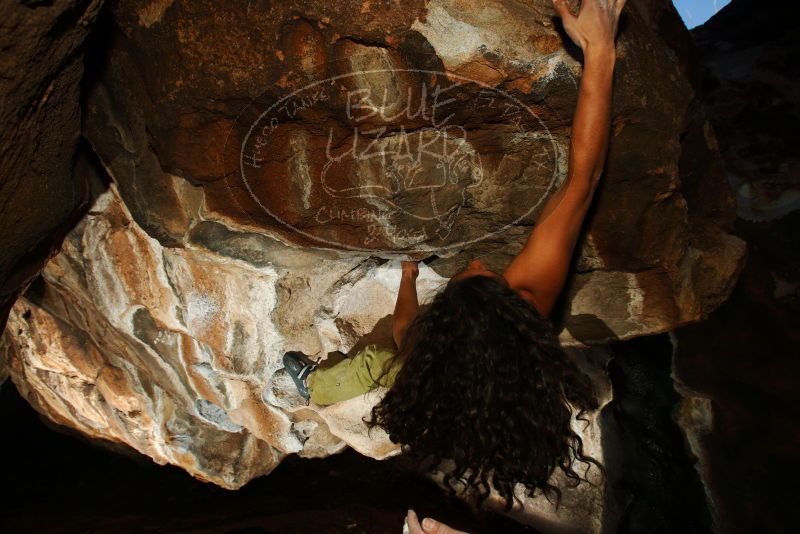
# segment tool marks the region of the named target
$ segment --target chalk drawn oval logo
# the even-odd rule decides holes
[[[460,248],[498,234],[531,214],[555,187],[564,152],[534,110],[510,94],[478,81],[450,73],[422,70],[377,69],[344,74],[311,83],[271,104],[251,125],[241,145],[239,165],[243,186],[260,210],[286,228],[321,246],[373,252],[431,253]]]

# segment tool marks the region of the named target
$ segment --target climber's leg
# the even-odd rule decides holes
[[[307,385],[311,396],[311,400],[320,405],[328,405],[355,397],[366,393],[378,385],[376,381],[380,376],[386,363],[390,361],[394,355],[393,351],[373,345],[368,345],[353,357],[344,360],[329,368],[323,369],[319,368],[308,376]],[[391,380],[383,380],[381,384],[388,385]],[[388,376],[393,378],[393,373]]]

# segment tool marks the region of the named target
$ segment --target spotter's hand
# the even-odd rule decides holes
[[[409,510],[405,520],[407,525],[409,534],[469,534],[462,531],[456,530],[444,524],[429,518],[425,518],[421,523],[413,510]]]

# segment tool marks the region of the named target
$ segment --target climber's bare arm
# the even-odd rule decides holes
[[[584,64],[570,142],[569,165],[567,177],[559,189],[546,203],[524,247],[505,270],[504,275],[509,284],[546,316],[550,314],[566,280],[570,263],[585,216],[591,203],[603,169],[608,145],[612,80],[615,63],[615,39],[618,17],[626,0],[583,0],[577,17],[571,14],[565,0],[553,0],[568,34],[584,51]]]
[[[403,261],[401,280],[393,316],[393,337],[396,345],[399,348],[407,330],[416,315],[418,308],[418,301],[416,287],[416,281],[418,274],[418,262],[414,261]]]

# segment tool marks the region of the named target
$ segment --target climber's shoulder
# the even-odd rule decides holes
[[[552,309],[552,305],[548,305],[548,301],[540,296],[538,296],[533,292],[527,289],[521,288],[513,288],[521,298],[531,304],[542,316],[547,317]]]

